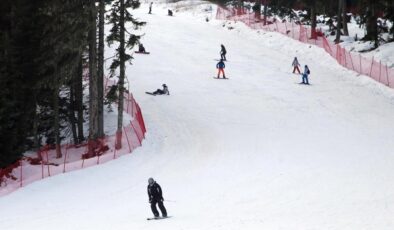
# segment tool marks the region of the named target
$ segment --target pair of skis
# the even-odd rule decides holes
[[[157,217],[147,218],[147,220],[159,220],[164,219],[171,218],[171,216],[166,216],[168,217]]]

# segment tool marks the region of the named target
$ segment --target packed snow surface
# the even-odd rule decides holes
[[[48,229],[65,230],[101,229],[194,230],[295,230],[329,229],[334,230],[392,230],[394,226],[394,91],[367,78],[345,69],[321,49],[298,42],[278,34],[251,30],[241,24],[211,20],[206,22],[205,17],[211,15],[200,7],[173,13],[175,17],[168,17],[165,5],[154,4],[152,16],[148,14],[148,5],[144,4],[134,14],[149,23],[142,29],[145,34],[142,41],[150,55],[134,55],[133,65],[126,68],[131,90],[142,108],[148,131],[144,145],[131,154],[105,164],[49,178],[29,185],[0,199],[0,230]],[[148,177],[153,177],[162,186],[165,202],[170,219],[146,221],[151,216],[146,189]],[[300,85],[300,75],[291,74],[291,63],[294,56],[311,70],[310,85]],[[224,44],[228,50],[226,68],[227,80],[216,80],[215,59],[219,58],[220,44]],[[171,96],[151,96],[144,93],[158,89],[164,82],[168,85]],[[115,46],[108,50],[110,55]]]

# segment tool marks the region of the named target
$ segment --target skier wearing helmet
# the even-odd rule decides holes
[[[156,95],[162,95],[167,94],[165,95],[170,95],[168,88],[166,84],[162,84],[163,88],[164,89],[158,89],[155,91],[151,93],[152,92],[146,92],[147,94]]]
[[[162,195],[162,190],[160,186],[153,178],[149,178],[148,180],[147,193],[148,191],[149,202],[151,205],[151,209],[153,213],[155,218],[159,218],[159,213],[156,207],[156,204],[158,204],[160,210],[163,218],[167,217],[167,213],[166,208],[165,208],[163,203],[164,199]]]

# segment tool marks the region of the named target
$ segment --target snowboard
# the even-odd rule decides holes
[[[157,95],[150,92],[144,92],[147,94],[155,96]]]
[[[228,77],[224,78],[222,78],[212,77],[215,79],[221,79],[228,80],[229,78]]]
[[[150,52],[143,52],[135,51],[135,53],[142,54],[150,54]]]
[[[171,218],[171,216],[166,216],[168,217],[157,217],[147,218],[147,220],[159,220],[164,219]]]

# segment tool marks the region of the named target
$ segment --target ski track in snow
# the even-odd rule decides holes
[[[174,12],[176,17],[167,17],[165,6],[154,6],[152,15],[146,14],[148,6],[144,4],[134,13],[149,24],[142,29],[146,33],[142,41],[150,55],[134,55],[133,65],[126,69],[132,92],[141,106],[148,131],[142,146],[131,154],[101,165],[49,178],[29,185],[9,195],[0,198],[0,229],[14,230],[37,229],[93,229],[232,230],[327,229],[334,230],[392,230],[394,226],[394,144],[392,136],[394,128],[394,91],[366,77],[345,69],[320,48],[303,44],[278,34],[251,30],[242,24],[212,20],[208,24],[200,14]],[[156,221],[145,221],[151,216],[146,189],[148,177],[153,177],[162,186],[167,210],[173,218]],[[226,74],[231,80],[221,81],[211,78],[216,75],[215,67],[222,42],[227,48]],[[311,68],[310,86],[300,85],[301,76],[292,74],[291,62],[296,55],[302,65],[306,64]],[[164,82],[168,85],[171,95],[153,97],[144,93],[158,89]],[[112,56],[114,45],[105,56]],[[222,24],[234,26],[230,31]]]

